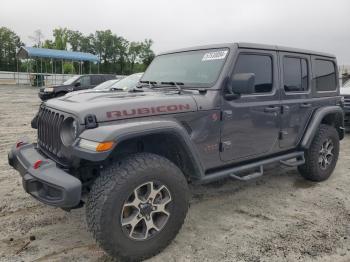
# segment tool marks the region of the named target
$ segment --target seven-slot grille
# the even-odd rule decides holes
[[[62,125],[65,116],[62,114],[46,108],[41,107],[39,111],[37,123],[38,125],[38,143],[41,148],[46,150],[56,155],[58,155],[60,151],[62,144],[60,136],[60,132]]]

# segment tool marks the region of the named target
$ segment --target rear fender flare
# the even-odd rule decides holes
[[[316,110],[313,115],[305,132],[302,140],[300,145],[302,149],[307,149],[309,148],[316,133],[322,121],[327,115],[334,114],[338,115],[340,118],[340,126],[336,126],[337,130],[339,134],[339,138],[342,139],[344,136],[344,125],[343,121],[344,121],[343,111],[341,107],[337,106],[329,106],[327,107],[323,107]]]

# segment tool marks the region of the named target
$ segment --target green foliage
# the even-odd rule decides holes
[[[63,65],[63,70],[65,74],[75,74],[75,69],[73,65],[73,63],[69,62],[65,62]]]
[[[150,39],[146,39],[142,42],[130,42],[126,39],[113,33],[111,30],[99,30],[92,34],[85,35],[78,31],[65,28],[57,28],[53,30],[53,40],[48,39],[44,40],[40,30],[36,30],[32,38],[36,46],[41,46],[45,48],[54,49],[76,51],[92,53],[98,56],[101,62],[99,66],[95,65],[91,65],[92,72],[97,72],[98,68],[100,73],[131,74],[131,73],[144,71],[151,62],[155,56],[152,50],[153,41]],[[11,46],[12,52],[0,53],[0,65],[3,65],[3,60],[6,59],[13,62],[10,70],[16,70],[13,66],[14,59],[16,52],[16,47],[23,45],[20,41],[19,37],[12,32],[5,28],[0,28],[0,51],[7,49],[2,47],[6,43]],[[54,67],[47,58],[43,60],[44,71],[50,72],[52,71],[61,73],[62,69],[62,65],[60,62]],[[79,72],[78,63],[64,63],[63,70],[68,73],[75,72]],[[83,73],[90,73],[90,65],[86,61],[83,65]],[[36,70],[40,68],[38,59],[30,67],[30,70]],[[10,33],[11,37],[7,36],[7,40],[3,40],[2,36],[4,29],[8,30],[7,35]],[[6,69],[10,67],[5,64]],[[2,54],[6,54],[2,57]]]
[[[69,31],[65,28],[58,28],[53,30],[54,41],[55,45],[55,49],[62,50],[67,50],[68,32]]]
[[[153,44],[153,41],[150,39],[145,39],[143,43],[142,44],[142,50],[141,48],[140,58],[143,64],[147,66],[151,63],[155,56],[155,54],[152,50],[151,48]]]
[[[0,70],[9,71],[16,71],[16,52],[18,48],[22,45],[23,45],[21,41],[20,40],[19,36],[9,29],[5,27],[0,27]]]

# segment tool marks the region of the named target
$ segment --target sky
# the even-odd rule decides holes
[[[336,54],[339,64],[350,65],[350,0],[238,0],[123,0],[18,0],[2,0],[0,11],[0,26],[6,26],[16,32],[27,45],[33,44],[28,36],[38,29],[42,30],[45,39],[52,39],[52,28],[65,27],[88,34],[100,30],[110,29],[119,36],[122,36],[131,41],[141,41],[150,37],[154,42],[153,48],[156,53],[179,48],[207,44],[234,42],[250,42],[279,45],[302,48]]]

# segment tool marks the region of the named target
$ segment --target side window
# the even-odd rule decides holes
[[[272,58],[267,55],[245,54],[240,54],[235,65],[234,74],[241,73],[255,73],[255,93],[267,93],[271,92],[273,87],[272,64]]]
[[[336,73],[334,64],[332,61],[326,60],[317,59],[316,58],[314,67],[315,69],[315,74],[316,90],[319,91],[331,91],[335,90],[337,86],[336,81]]]
[[[306,59],[300,58],[288,57],[284,57],[283,60],[283,76],[284,88],[286,92],[295,92],[306,91],[308,88],[308,76],[307,63]]]
[[[83,86],[89,86],[90,84],[90,76],[85,76],[81,77],[80,82],[82,87]]]
[[[101,83],[102,81],[101,76],[100,76],[95,75],[91,76],[91,84],[93,85],[97,85]]]

